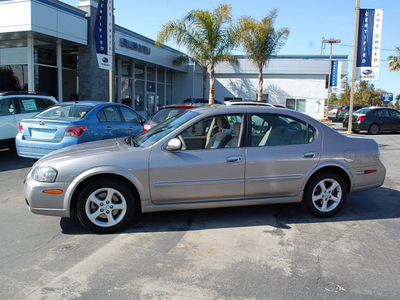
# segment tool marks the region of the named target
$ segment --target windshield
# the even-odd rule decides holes
[[[179,114],[181,111],[186,110],[183,108],[167,108],[159,110],[152,118],[152,121],[159,123]]]
[[[153,127],[149,130],[138,136],[133,140],[135,147],[146,147],[150,146],[170,133],[189,120],[193,118],[199,114],[191,111],[188,111],[170,118],[163,122]]]
[[[35,116],[38,118],[64,119],[81,119],[93,108],[92,106],[78,105],[55,105],[48,109],[37,115]]]

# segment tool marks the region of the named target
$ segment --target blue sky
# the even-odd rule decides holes
[[[116,24],[152,39],[156,39],[157,34],[163,24],[171,20],[180,19],[191,9],[213,10],[219,3],[230,3],[235,20],[244,15],[253,17],[260,20],[275,8],[279,11],[275,24],[276,28],[288,27],[291,32],[285,45],[277,54],[288,55],[317,55],[321,54],[321,42],[323,37],[341,39],[341,43],[333,45],[333,55],[349,55],[349,80],[351,76],[354,37],[355,15],[356,0],[338,0],[332,1],[310,0],[234,0],[226,1],[204,0],[155,0],[149,1],[127,0],[114,0]],[[400,72],[389,72],[387,57],[391,55],[396,55],[395,47],[400,45],[400,24],[399,20],[400,0],[360,0],[360,8],[384,8],[381,54],[380,81],[371,81],[376,87],[389,92],[393,92],[395,96],[400,94]],[[61,0],[64,2],[76,7],[79,0]],[[322,53],[329,56],[329,45]],[[173,44],[168,44],[175,48]]]

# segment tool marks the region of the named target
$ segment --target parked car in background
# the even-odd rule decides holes
[[[121,137],[132,136],[143,132],[143,125],[146,121],[131,108],[123,104],[104,102],[96,102],[83,101],[79,102],[66,102],[60,103],[40,113],[32,118],[22,120],[19,125],[19,131],[15,139],[16,143],[17,152],[19,156],[38,159],[55,150],[69,146],[96,140],[100,140]]]
[[[269,103],[257,101],[227,101],[226,100],[225,105],[249,105],[262,106],[266,106],[273,107],[275,106]]]
[[[391,132],[395,132],[400,131],[400,112],[392,108],[376,107],[366,107],[358,110],[353,113],[352,124],[352,131],[356,133],[362,131],[366,131],[371,134],[377,134],[384,131]],[[348,116],[347,114],[343,122],[343,127],[348,127]]]
[[[99,141],[75,146],[53,152],[37,162],[27,176],[24,186],[24,193],[27,205],[33,213],[63,217],[70,217],[72,211],[76,211],[80,223],[92,232],[105,233],[123,229],[133,221],[138,213],[161,211],[269,204],[276,203],[303,202],[312,214],[318,217],[331,217],[342,209],[349,193],[381,186],[385,180],[386,169],[380,160],[378,143],[371,139],[343,135],[312,118],[293,110],[268,107],[215,105],[189,109],[168,119],[133,139],[123,139]]]
[[[336,106],[338,107],[334,107],[330,112],[332,114],[336,116],[336,115],[338,111],[342,106]]]
[[[209,100],[208,99],[196,98],[189,98],[187,99],[186,99],[181,103],[186,104],[208,104],[209,102]],[[217,100],[214,100],[214,104],[222,104],[220,105],[224,104]]]
[[[349,112],[349,107],[351,106],[347,104],[345,105],[344,105],[340,108],[337,110],[336,117],[338,120],[342,121]],[[353,105],[353,112],[361,108],[366,107],[368,106],[366,105]]]
[[[150,120],[144,124],[144,131],[148,130],[152,127],[170,118],[175,116],[185,110],[191,109],[200,105],[186,104],[172,104],[174,105],[169,105],[160,107],[158,111],[154,114]]]
[[[57,103],[57,101],[54,97],[37,93],[19,92],[5,92],[0,94],[0,147],[9,147],[15,145],[15,137],[18,132],[18,125],[22,119],[32,117],[41,111]]]

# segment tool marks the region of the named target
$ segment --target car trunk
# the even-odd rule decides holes
[[[59,120],[35,119],[23,120],[23,135],[26,140],[35,141],[42,141],[58,143],[63,139],[66,130],[69,126],[71,122]]]

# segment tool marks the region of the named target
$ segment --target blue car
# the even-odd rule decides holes
[[[135,136],[143,131],[143,124],[147,121],[131,108],[123,104],[104,102],[80,101],[78,102],[66,102],[57,104],[38,114],[30,119],[25,119],[20,122],[18,134],[15,139],[18,156],[37,159],[55,150],[69,146],[86,142],[128,136]]]

